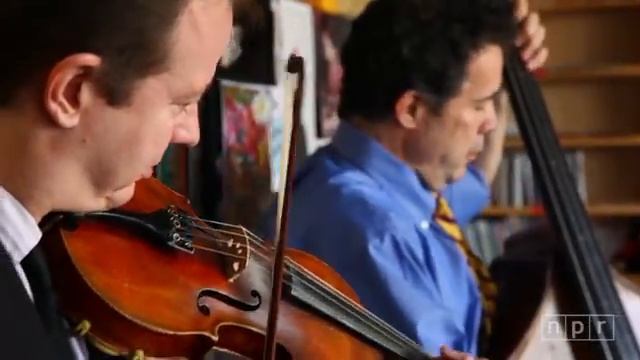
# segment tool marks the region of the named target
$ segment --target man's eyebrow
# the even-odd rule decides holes
[[[213,78],[204,88],[205,89],[199,89],[193,88],[179,97],[180,101],[187,101],[196,100],[202,97],[204,93],[205,93],[213,86],[214,82]]]
[[[495,99],[499,96],[499,94],[503,92],[504,90],[503,86],[501,85],[498,89],[488,96],[476,99],[475,99],[472,101],[479,102],[483,102]]]

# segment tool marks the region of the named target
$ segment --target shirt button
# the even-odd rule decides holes
[[[420,223],[420,228],[424,230],[430,229],[429,228],[430,224],[429,221],[425,220],[422,220]]]

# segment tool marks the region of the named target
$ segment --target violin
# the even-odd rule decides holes
[[[182,196],[152,178],[137,182],[134,199],[115,211],[92,213],[77,217],[68,215],[46,234],[43,243],[62,310],[72,323],[80,325],[87,339],[105,353],[116,355],[144,354],[157,357],[181,356],[199,360],[212,348],[222,349],[253,359],[261,359],[270,298],[273,249],[243,227],[199,219]],[[279,312],[276,353],[276,359],[427,359],[416,344],[358,305],[356,295],[338,274],[318,259],[301,251],[290,249],[285,251],[283,296]]]
[[[137,181],[133,198],[121,207],[110,211],[62,215],[44,235],[43,244],[62,312],[95,347],[110,355],[202,358],[213,348],[252,359],[430,359],[417,344],[359,305],[356,294],[336,272],[317,258],[298,250],[286,249],[282,241],[275,246],[264,241],[243,227],[199,218],[185,198],[153,178]]]

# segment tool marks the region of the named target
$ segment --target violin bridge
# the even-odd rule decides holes
[[[223,249],[219,249],[226,255],[224,263],[225,263],[225,270],[229,282],[233,282],[245,270],[248,265],[250,254],[250,247],[248,239],[247,230],[242,227],[241,226],[242,234],[240,234],[235,232],[225,235],[228,236],[227,240],[221,243]]]

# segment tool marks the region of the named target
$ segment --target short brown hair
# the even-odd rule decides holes
[[[2,49],[0,57],[0,106],[7,106],[15,99],[19,91],[31,85],[44,83],[45,77],[56,63],[74,53],[88,52],[100,56],[103,60],[103,65],[96,77],[101,91],[111,105],[120,105],[128,101],[134,83],[138,80],[162,71],[168,62],[170,37],[179,17],[189,0],[3,0],[0,9],[0,45]]]

